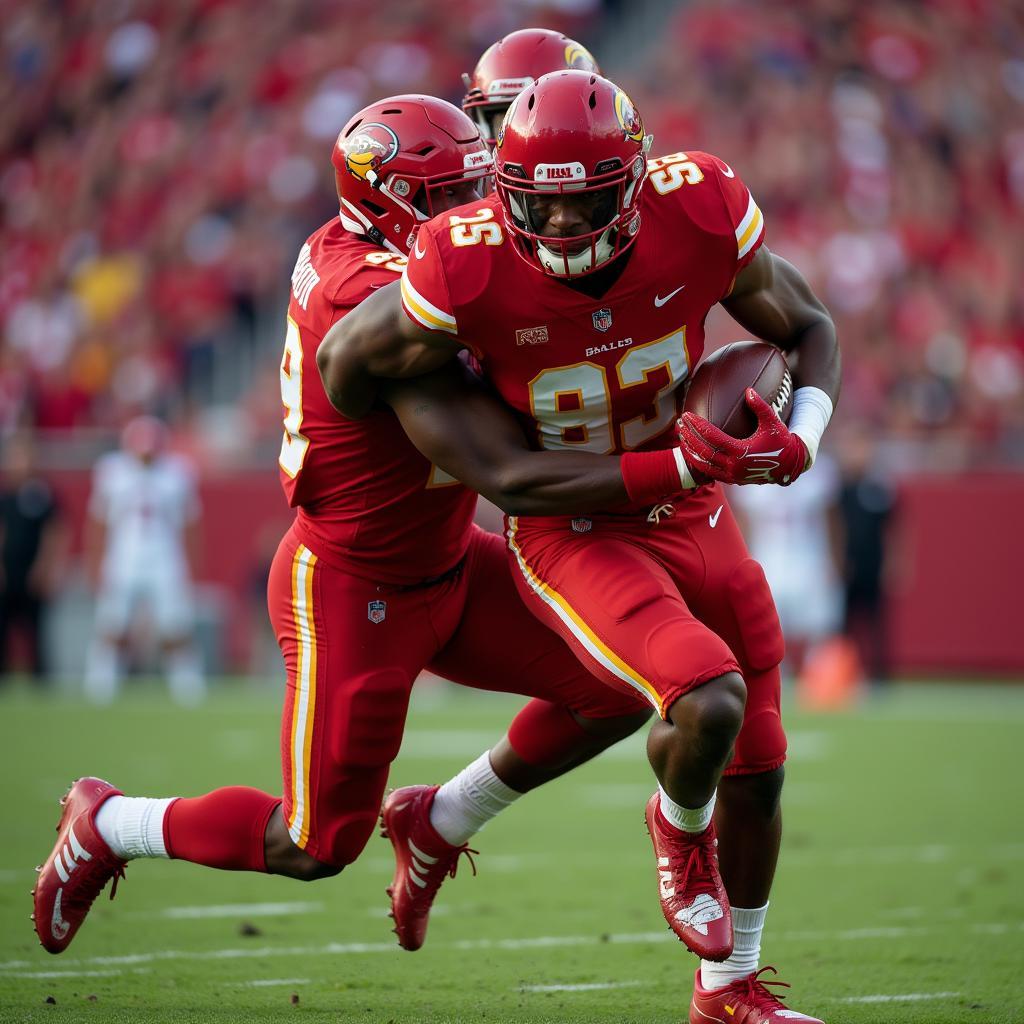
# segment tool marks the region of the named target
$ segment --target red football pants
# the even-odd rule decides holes
[[[645,696],[664,718],[674,701],[697,686],[730,671],[740,671],[748,688],[745,715],[728,774],[763,772],[777,767],[785,761],[786,744],[780,716],[780,665],[784,652],[783,637],[773,600],[761,566],[751,558],[719,485],[702,488],[675,504],[673,513],[651,522],[645,514],[583,517],[510,517],[505,526],[511,569],[524,600],[536,615],[564,638],[584,666],[607,683]]]
[[[268,586],[268,606],[288,674],[281,738],[284,785],[284,814],[293,841],[317,860],[340,866],[354,861],[373,832],[390,765],[400,749],[412,683],[424,667],[455,682],[481,689],[518,693],[556,703],[590,719],[634,714],[645,706],[636,695],[606,688],[585,671],[562,642],[525,608],[508,573],[502,538],[474,528],[462,572],[437,584],[412,591],[374,583],[328,563],[288,531],[273,561]]]

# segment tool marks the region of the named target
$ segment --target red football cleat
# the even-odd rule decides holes
[[[394,790],[386,797],[381,814],[382,836],[391,840],[396,860],[396,869],[392,885],[385,890],[391,899],[391,914],[400,946],[409,951],[419,950],[425,939],[430,909],[440,885],[446,876],[455,878],[459,855],[466,853],[476,875],[475,865],[471,855],[477,853],[466,845],[454,846],[446,842],[430,824],[429,814],[438,786],[411,786]]]
[[[819,1019],[788,1008],[765,986],[774,985],[789,987],[787,983],[774,980],[761,980],[760,976],[767,971],[777,974],[774,967],[766,966],[747,976],[719,989],[707,990],[702,987],[700,969],[696,974],[694,992],[689,1014],[690,1024],[788,1024],[793,1021],[808,1024],[825,1024]]]
[[[731,954],[733,947],[732,921],[728,898],[718,869],[717,840],[713,822],[703,833],[694,834],[681,831],[667,823],[660,809],[657,791],[646,806],[646,821],[657,859],[661,908],[669,926],[691,951],[707,961],[723,961]]]
[[[41,869],[33,895],[35,929],[42,945],[49,953],[58,954],[69,945],[97,897],[110,879],[114,879],[110,899],[114,897],[118,878],[123,877],[125,862],[115,856],[96,830],[94,822],[97,810],[106,799],[122,793],[103,780],[86,776],[75,781],[61,802],[63,809],[57,828],[58,838],[50,857]]]

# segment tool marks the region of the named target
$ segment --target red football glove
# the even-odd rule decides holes
[[[708,421],[689,412],[684,413],[677,425],[678,436],[685,460],[695,473],[699,471],[722,482],[737,484],[760,484],[773,483],[785,486],[793,482],[806,468],[808,452],[803,440],[788,429],[771,406],[751,387],[744,393],[747,404],[756,415],[758,425],[753,434],[743,439],[733,438]]]

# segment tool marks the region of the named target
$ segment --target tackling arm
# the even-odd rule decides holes
[[[629,500],[620,459],[581,452],[540,452],[529,449],[520,425],[510,411],[458,360],[435,372],[410,381],[381,381],[381,397],[392,407],[415,446],[435,464],[512,515],[550,515],[579,513],[624,503]],[[670,494],[679,490],[678,477],[669,480]],[[663,457],[666,453],[643,453]]]
[[[405,316],[402,309],[400,283],[396,281],[376,291],[331,327],[318,348],[317,363],[326,394],[334,407],[350,419],[359,419],[369,411],[377,397],[383,379],[415,377],[435,370],[454,357],[461,347],[452,337],[422,329]]]

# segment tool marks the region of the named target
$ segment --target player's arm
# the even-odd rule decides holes
[[[679,425],[680,442],[689,464],[702,473],[727,483],[791,483],[812,465],[823,433],[833,413],[840,389],[841,363],[836,330],[830,315],[797,269],[762,245],[748,264],[738,274],[722,305],[748,331],[797,358],[793,360],[794,392],[793,405],[788,428],[752,388],[747,391],[746,400],[757,418],[758,427],[749,438],[735,439],[691,413],[685,413]]]
[[[400,283],[397,281],[377,290],[331,327],[318,348],[317,363],[326,393],[333,406],[342,414],[354,420],[365,416],[377,398],[382,379],[415,377],[433,371],[453,358],[462,346],[449,334],[424,330],[405,315],[402,306]]]
[[[722,305],[738,323],[758,337],[775,345],[788,354],[797,354],[793,370],[795,389],[814,387],[824,392],[835,407],[840,392],[841,362],[836,329],[828,310],[814,294],[803,275],[791,264],[762,245],[751,263],[738,274],[729,295],[722,300]]]
[[[635,453],[612,457],[582,452],[542,452],[529,449],[523,431],[511,412],[458,360],[437,371],[413,380],[381,382],[381,397],[394,409],[411,441],[432,462],[512,515],[549,515],[583,513],[632,500],[650,504],[679,493],[684,486],[686,468],[677,450]]]

